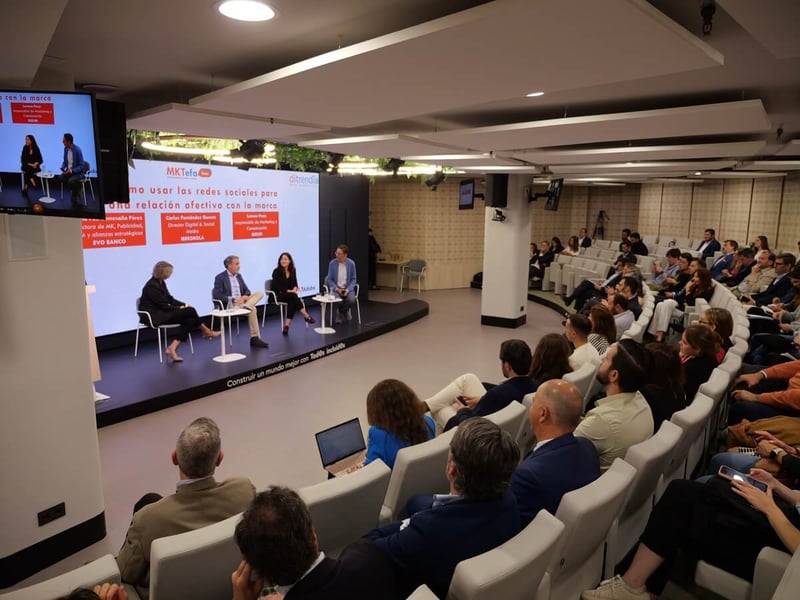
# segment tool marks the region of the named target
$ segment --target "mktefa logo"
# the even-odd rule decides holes
[[[186,167],[166,166],[166,175],[171,178],[194,179],[199,178],[210,178],[212,174],[212,170],[209,168],[203,168],[197,169],[193,167]]]

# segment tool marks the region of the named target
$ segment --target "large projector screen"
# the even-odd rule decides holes
[[[223,271],[223,259],[230,254],[241,258],[241,273],[251,291],[263,290],[265,279],[270,278],[281,252],[290,252],[296,265],[299,284],[306,296],[320,289],[319,257],[319,174],[255,169],[245,171],[232,167],[135,160],[135,168],[129,169],[130,204],[113,204],[106,206],[106,221],[86,220],[82,223],[84,260],[87,283],[98,288],[91,301],[95,335],[99,336],[134,329],[138,323],[134,305],[158,260],[165,260],[174,265],[174,273],[166,283],[173,296],[196,307],[202,316],[212,310],[211,292],[215,275]]]

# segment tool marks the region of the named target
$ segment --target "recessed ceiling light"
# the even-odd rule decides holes
[[[702,172],[701,171],[698,171],[694,172],[695,177],[696,176],[698,176],[702,175]]]
[[[276,13],[270,6],[258,0],[226,0],[217,5],[217,8],[220,13],[229,18],[241,21],[256,22],[267,21],[275,17]]]
[[[537,92],[533,92],[526,95],[526,97],[538,97],[544,95],[544,92],[542,91],[535,91]]]

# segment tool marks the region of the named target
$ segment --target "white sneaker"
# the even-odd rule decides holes
[[[645,587],[637,589],[629,587],[624,581],[620,575],[615,575],[613,578],[602,581],[596,589],[584,591],[581,595],[581,600],[649,600],[650,596]]]

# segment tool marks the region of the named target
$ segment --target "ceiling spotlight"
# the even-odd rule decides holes
[[[537,92],[533,92],[526,94],[526,97],[539,97],[544,95],[544,92],[542,91],[535,91]]]
[[[392,172],[394,176],[396,176],[399,168],[405,164],[404,160],[397,158],[391,158],[385,165],[382,169],[388,172]]]
[[[250,22],[260,22],[267,21],[275,17],[276,13],[271,7],[258,0],[226,0],[217,4],[217,10],[226,17],[236,20]]]
[[[702,30],[704,35],[710,35],[713,27],[713,17],[716,11],[715,1],[711,0],[707,0],[701,5]]]
[[[426,186],[431,188],[432,191],[436,191],[439,184],[441,184],[446,178],[445,174],[441,171],[437,171],[426,180],[425,183]]]
[[[263,140],[238,140],[241,142],[241,146],[237,149],[232,149],[230,152],[230,156],[236,158],[243,158],[246,160],[251,161],[264,155],[266,142]]]
[[[322,171],[329,171],[333,175],[338,174],[338,168],[343,159],[345,155],[340,153],[328,152],[325,160],[320,165]]]

